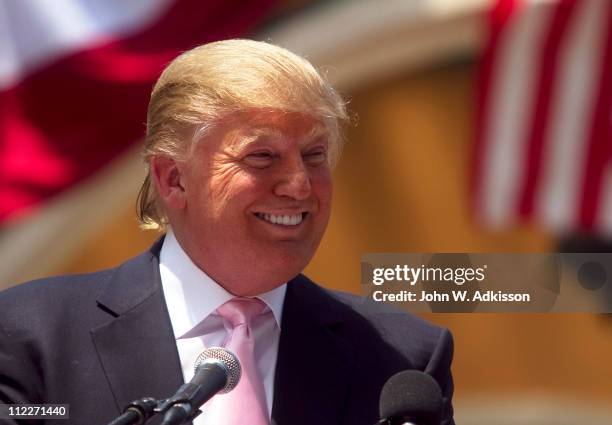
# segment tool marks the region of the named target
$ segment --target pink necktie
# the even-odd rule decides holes
[[[269,423],[269,418],[262,379],[257,369],[254,357],[254,348],[255,342],[251,330],[251,323],[255,317],[261,315],[266,306],[263,302],[254,298],[234,298],[217,309],[218,313],[224,318],[232,329],[225,346],[237,356],[242,368],[242,376],[237,386],[230,393],[217,395],[212,401],[210,413],[219,425],[265,425]]]

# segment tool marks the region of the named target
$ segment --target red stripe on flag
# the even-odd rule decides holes
[[[519,214],[523,217],[530,217],[534,209],[536,195],[542,167],[542,155],[546,142],[550,111],[553,98],[553,92],[558,66],[557,62],[559,54],[570,19],[576,9],[577,3],[573,0],[564,0],[555,7],[550,27],[547,31],[547,35],[542,52],[542,63],[540,69],[537,94],[535,98],[535,106],[532,118],[531,129],[527,143],[528,148],[526,152],[525,165],[525,174],[521,175],[522,180],[519,204]]]
[[[103,46],[79,52],[64,58],[28,76],[17,85],[0,94],[0,222],[19,213],[39,202],[90,176],[142,138],[145,132],[146,108],[153,83],[165,65],[179,53],[199,44],[218,39],[236,37],[252,27],[255,23],[273,4],[275,0],[231,1],[178,0],[154,25],[132,36],[110,42]]]
[[[481,214],[480,204],[483,195],[481,191],[483,170],[487,145],[491,141],[485,140],[485,129],[490,119],[491,109],[491,99],[490,92],[493,85],[495,63],[499,45],[511,16],[519,6],[521,2],[517,0],[498,0],[489,13],[488,18],[489,25],[488,30],[488,42],[484,49],[480,62],[476,98],[476,135],[472,153],[472,163],[470,181],[470,189],[472,210],[478,218]]]
[[[610,165],[612,157],[612,137],[611,130],[612,108],[612,79],[610,75],[612,71],[612,4],[608,4],[608,14],[605,31],[605,48],[601,70],[593,121],[588,140],[587,156],[579,215],[580,223],[585,230],[593,230],[601,196],[602,182],[605,167]]]

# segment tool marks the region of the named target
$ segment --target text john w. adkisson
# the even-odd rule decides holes
[[[407,265],[396,265],[395,267],[375,268],[372,273],[372,283],[377,286],[387,283],[394,283],[407,284],[413,287],[418,283],[439,284],[449,283],[458,286],[471,282],[481,283],[485,280],[487,265],[480,267],[429,267],[422,265],[418,267],[411,267]],[[523,303],[531,301],[531,295],[527,293],[512,293],[499,290],[470,290],[457,288],[446,291],[439,291],[435,289],[423,290],[404,290],[389,292],[381,290],[372,291],[372,300],[379,302],[474,302],[497,303]]]

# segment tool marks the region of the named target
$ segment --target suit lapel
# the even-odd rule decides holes
[[[116,402],[120,411],[131,401],[147,396],[159,399],[170,397],[183,382],[179,358],[161,286],[157,256],[161,244],[161,240],[152,250],[126,263],[116,270],[104,293],[99,297],[98,306],[109,314],[110,321],[92,330],[92,338]]]
[[[342,321],[327,294],[304,277],[300,276],[288,283],[283,314],[276,372],[272,418],[276,425],[329,425],[341,423],[343,412],[343,408],[347,396],[352,360],[350,345],[337,334],[342,325]]]

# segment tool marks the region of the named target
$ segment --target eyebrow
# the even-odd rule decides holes
[[[257,143],[258,141],[270,139],[279,139],[283,137],[283,132],[277,129],[268,127],[256,127],[250,129],[248,132],[239,136],[235,147],[240,150],[253,143]],[[329,133],[323,125],[315,125],[305,137],[308,143],[319,139]]]

